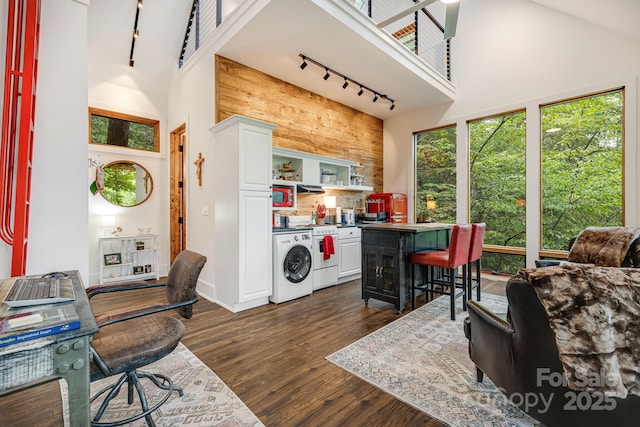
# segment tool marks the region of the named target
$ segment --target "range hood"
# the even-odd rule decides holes
[[[317,185],[298,184],[297,187],[297,192],[300,193],[323,193],[325,192],[321,186]]]

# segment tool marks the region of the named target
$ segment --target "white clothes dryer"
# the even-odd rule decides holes
[[[277,304],[311,294],[313,290],[312,245],[311,231],[297,231],[295,232],[278,232],[273,234],[273,293],[269,300]]]

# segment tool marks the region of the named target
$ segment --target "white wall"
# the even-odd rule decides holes
[[[27,275],[56,270],[78,269],[86,284],[88,275],[87,232],[87,192],[86,181],[87,147],[86,142],[87,128],[87,5],[84,1],[58,0],[57,2],[42,2],[36,113],[27,264]],[[4,243],[0,252],[0,276],[7,277],[10,272],[11,254]],[[0,26],[2,34],[6,34],[6,12],[4,9]],[[72,22],[74,25],[60,25],[61,22]]]
[[[89,283],[93,284],[98,282],[100,264],[98,244],[98,238],[103,236],[105,230],[102,224],[102,216],[113,214],[116,218],[116,225],[123,228],[121,235],[133,235],[138,233],[137,228],[151,228],[154,234],[159,234],[159,275],[166,275],[169,267],[169,169],[167,157],[169,134],[174,128],[167,125],[167,98],[168,88],[161,85],[153,87],[137,67],[129,67],[127,57],[117,61],[107,57],[94,50],[88,56],[88,106],[160,121],[160,153],[146,153],[125,148],[90,146],[88,154],[91,159],[103,165],[114,160],[131,160],[141,164],[150,172],[155,186],[149,199],[140,205],[132,207],[118,207],[107,202],[99,195],[88,194]],[[106,6],[96,2],[96,6],[89,7],[89,24],[105,25],[100,7]],[[96,167],[88,167],[85,177],[86,189],[95,179]]]
[[[208,260],[200,274],[198,288],[201,293],[210,299],[214,299],[214,277],[213,260],[215,255],[213,234],[215,217],[212,175],[213,159],[213,149],[212,136],[209,130],[214,124],[214,55],[201,48],[180,72],[172,84],[169,106],[170,127],[174,128],[186,122],[185,180],[187,199],[186,214],[187,248],[207,256]],[[195,161],[199,152],[205,160],[202,166],[202,187],[197,184]],[[209,215],[203,215],[203,208],[208,209]]]
[[[245,1],[237,12],[226,19],[210,38],[206,40],[179,71],[171,84],[169,99],[169,126],[172,130],[184,122],[187,126],[187,146],[185,155],[187,200],[187,248],[207,256],[208,260],[199,276],[198,291],[208,299],[215,300],[214,257],[215,257],[214,230],[215,221],[213,173],[214,155],[213,139],[210,129],[215,123],[214,111],[215,101],[215,54],[234,33],[241,30],[248,20],[269,2],[267,0]],[[202,168],[202,186],[198,186],[194,163],[199,153],[205,158]],[[203,207],[208,209],[209,215],[203,215]]]
[[[538,240],[538,185],[539,133],[537,129],[537,107],[539,103],[563,99],[626,84],[625,196],[627,225],[640,225],[640,216],[636,205],[640,191],[637,182],[636,170],[639,164],[637,148],[640,136],[635,130],[640,117],[637,77],[640,72],[640,40],[626,37],[523,0],[473,0],[461,4],[458,31],[455,40],[454,71],[458,90],[456,100],[451,104],[386,120],[384,124],[384,191],[406,192],[413,201],[414,165],[412,133],[444,125],[457,124],[458,146],[458,222],[467,222],[467,158],[468,148],[466,120],[526,107],[528,115],[527,182],[527,258],[530,264],[537,258]],[[409,214],[413,215],[413,205],[411,201]]]

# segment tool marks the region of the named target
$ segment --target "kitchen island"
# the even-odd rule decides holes
[[[362,224],[362,296],[367,306],[369,297],[394,304],[398,314],[402,313],[406,303],[411,297],[412,265],[410,261],[411,254],[417,251],[441,249],[447,248],[449,243],[449,234],[454,224],[436,223],[418,223],[408,224],[377,223],[373,224]],[[422,269],[415,269],[416,279],[421,280]]]

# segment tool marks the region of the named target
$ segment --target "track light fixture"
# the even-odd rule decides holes
[[[389,108],[392,111],[395,107],[395,101],[387,96],[364,85],[343,74],[316,61],[300,53],[299,56],[303,61],[300,67],[303,71],[306,68],[309,62],[325,70],[323,78],[325,81],[329,79],[330,75],[333,74],[345,80],[341,87],[346,90],[350,83],[355,84],[353,85],[359,87],[357,94],[359,96],[363,95],[365,89],[375,96],[371,100],[375,103],[381,98],[390,102],[391,104]]]
[[[137,0],[137,4],[135,16],[134,26],[132,36],[131,48],[130,51],[129,66],[132,67],[134,66],[134,62],[133,58],[135,43],[136,40],[139,36],[138,24],[140,12],[143,4],[142,0]]]

